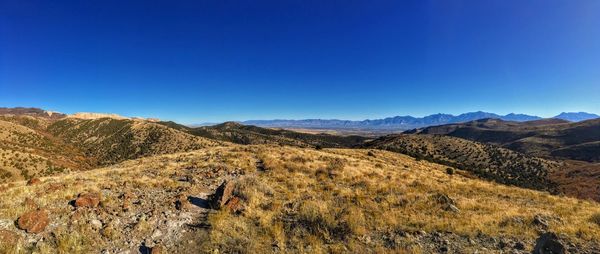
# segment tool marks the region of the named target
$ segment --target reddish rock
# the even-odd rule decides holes
[[[101,196],[101,194],[96,192],[92,192],[94,193],[87,193],[79,194],[78,198],[74,201],[75,207],[88,207],[93,208],[98,206],[100,202]]]
[[[37,233],[42,232],[49,223],[48,216],[48,212],[45,210],[35,210],[37,211],[28,212],[20,216],[17,222],[19,228],[25,230],[29,233]]]
[[[10,246],[13,246],[17,244],[20,239],[20,236],[16,233],[12,231],[0,229],[0,243],[7,244]]]
[[[234,196],[227,201],[224,206],[226,208],[232,212],[237,213],[241,212],[244,208],[240,198]]]
[[[220,209],[225,208],[235,213],[241,212],[244,208],[242,201],[240,198],[234,195],[234,191],[236,187],[236,182],[231,182],[225,181],[218,187],[214,194],[209,197],[209,202],[210,206],[214,209]]]
[[[36,185],[41,183],[41,180],[38,178],[34,178],[30,179],[27,183],[28,186]]]
[[[233,192],[235,188],[235,183],[230,181],[224,181],[209,198],[210,202],[210,206],[214,209],[219,209],[225,205],[233,196]]]

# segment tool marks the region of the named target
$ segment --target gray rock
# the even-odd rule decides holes
[[[543,234],[536,240],[536,244],[534,248],[533,254],[563,254],[567,252],[563,244],[560,240],[555,233],[548,232]]]
[[[544,227],[542,228],[546,228],[548,227],[548,223],[547,220],[540,215],[538,214],[539,215],[535,215],[533,219],[533,224],[539,226]]]

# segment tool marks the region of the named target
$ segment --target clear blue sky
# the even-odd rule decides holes
[[[187,123],[214,121],[283,118],[326,118],[359,119],[409,114],[419,116],[434,113],[457,113],[480,110],[502,113],[516,112],[550,116],[566,111],[584,111],[600,113],[600,0],[486,1],[351,1],[292,1],[207,1],[94,1],[67,0],[55,1],[0,0],[0,106],[34,106],[70,113],[81,111],[111,112],[129,116],[156,117]]]

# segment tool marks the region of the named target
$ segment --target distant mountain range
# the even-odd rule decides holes
[[[392,130],[406,130],[431,126],[466,122],[483,119],[492,118],[508,121],[513,121],[520,122],[538,120],[542,117],[523,114],[516,114],[512,113],[505,115],[500,115],[487,112],[477,111],[458,115],[444,114],[435,114],[423,117],[403,116],[398,116],[381,119],[354,121],[348,120],[326,119],[283,120],[251,120],[242,122],[243,124],[264,127],[293,128],[320,129],[357,129]],[[582,112],[561,113],[553,118],[575,122],[592,119],[599,118],[599,115]]]

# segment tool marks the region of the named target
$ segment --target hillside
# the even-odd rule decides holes
[[[192,150],[220,145],[218,142],[195,136],[158,124],[142,120],[137,120],[106,118],[90,119],[67,118],[55,122],[48,126],[47,131],[53,135],[81,149],[86,156],[96,158],[99,165],[108,165],[125,160],[153,155],[173,153]]]
[[[298,132],[288,130],[263,128],[249,125],[244,125],[232,122],[227,122],[219,125],[191,128],[171,122],[162,122],[163,125],[190,133],[194,135],[211,139],[225,141],[240,144],[266,144],[287,145],[301,147],[317,147],[315,146],[335,148],[352,147],[364,142],[368,138],[354,135],[348,136],[334,135],[321,133],[319,134],[314,134]]]
[[[362,147],[386,150],[406,154],[410,156],[466,170],[480,177],[498,182],[522,187],[555,192],[556,188],[555,184],[549,180],[548,175],[560,167],[560,163],[539,158],[529,156],[503,148],[491,145],[448,136],[434,135],[420,135],[401,134],[385,136],[367,143]]]
[[[429,127],[410,131],[406,133],[449,135],[480,142],[493,143],[520,152],[536,156],[564,159],[582,160],[592,162],[600,162],[598,141],[600,143],[600,119],[589,120],[575,123],[569,123],[559,119],[527,122],[509,122],[496,119],[485,119],[464,123]]]
[[[438,253],[443,252],[478,253],[531,253],[541,232],[553,232],[559,235],[559,245],[572,253],[597,253],[600,249],[600,207],[598,203],[550,195],[546,193],[502,185],[463,176],[462,170],[450,176],[444,166],[385,151],[353,149],[326,149],[320,150],[289,147],[231,145],[182,153],[143,158],[100,169],[43,178],[39,184],[27,185],[23,182],[0,185],[0,239],[5,239],[0,252],[75,253],[158,251],[166,253],[372,253]],[[17,228],[15,221],[29,211],[36,211],[37,217],[28,217],[38,233],[27,232]],[[229,181],[225,189],[217,187],[225,180]],[[220,200],[223,206],[210,205]]]
[[[62,118],[58,119],[36,116],[27,113],[18,115],[14,114],[0,115],[0,182],[5,182],[51,175],[63,172],[85,170],[102,165],[109,165],[125,160],[154,155],[194,150],[223,144],[219,142],[192,135],[154,123],[143,120],[137,120],[102,118],[89,120],[74,118]]]
[[[33,177],[45,176],[67,171],[91,168],[94,163],[93,160],[89,160],[79,149],[51,136],[25,126],[2,120],[0,120],[0,182],[4,182],[25,179],[29,179]],[[36,123],[28,118],[29,123]]]

